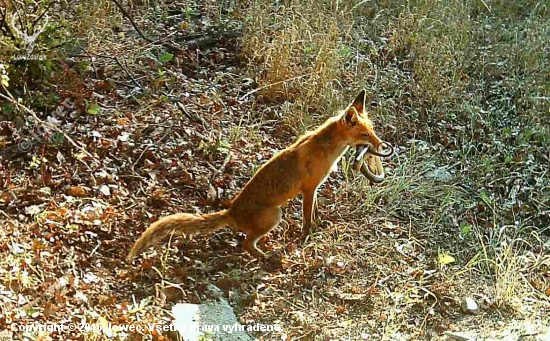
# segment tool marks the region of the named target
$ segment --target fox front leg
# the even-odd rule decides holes
[[[316,190],[308,190],[303,192],[303,222],[302,241],[305,241],[309,235],[311,230],[312,221],[313,209],[316,199]]]
[[[321,220],[319,208],[317,196],[317,195],[316,191],[314,196],[313,213],[313,223],[314,221],[315,225],[319,225],[321,222]]]

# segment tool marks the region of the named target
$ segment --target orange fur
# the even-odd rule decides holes
[[[317,189],[327,178],[331,170],[348,147],[367,143],[376,148],[381,142],[374,132],[373,125],[365,111],[365,90],[342,112],[329,119],[318,128],[301,136],[297,141],[277,154],[260,168],[233,201],[231,206],[228,210],[202,215],[180,213],[165,217],[154,223],[145,231],[132,248],[128,256],[130,260],[149,247],[173,233],[188,235],[211,233],[227,225],[234,229],[247,234],[243,247],[255,257],[266,256],[256,245],[257,241],[275,227],[280,222],[282,214],[280,207],[299,194],[303,194],[303,238],[307,237],[310,232]]]

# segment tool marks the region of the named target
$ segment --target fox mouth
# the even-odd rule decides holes
[[[353,168],[355,171],[359,171],[373,183],[381,183],[385,178],[385,173],[381,162],[380,157],[390,157],[394,152],[394,148],[390,143],[382,142],[378,147],[378,151],[370,145],[360,145],[356,146],[356,151],[354,159]],[[383,149],[388,149],[388,153],[382,153]],[[366,164],[364,159],[366,154],[367,161]]]

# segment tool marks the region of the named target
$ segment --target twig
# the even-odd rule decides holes
[[[97,250],[98,250],[101,245],[101,243],[98,239],[97,244],[92,251],[91,250],[90,256],[93,256]]]
[[[183,113],[188,117],[193,120],[198,121],[204,125],[209,131],[211,128],[210,124],[204,120],[205,119],[198,115],[193,115],[187,111],[187,110],[183,105],[181,102],[176,102],[176,104],[182,113]]]
[[[0,210],[0,214],[1,213],[12,223],[14,223],[14,221],[7,213],[2,210]]]
[[[53,1],[53,2],[48,5],[48,6],[44,11],[32,24],[32,29],[34,32],[34,28],[36,25],[43,17],[49,10],[53,5],[57,3],[57,1]]]
[[[316,72],[312,72],[310,73],[294,77],[284,80],[266,85],[255,89],[249,92],[242,96],[239,100],[243,100],[247,97],[261,90],[277,85],[299,79],[313,74]]]
[[[365,3],[371,1],[369,0],[364,0],[357,4],[353,7],[352,8],[350,11],[351,12],[357,8]]]
[[[214,175],[214,177],[224,172],[225,169],[227,165],[231,158],[231,152],[228,152],[228,153],[222,165],[216,172]]]
[[[23,22],[21,16],[19,12],[19,9],[16,4],[12,2],[15,9],[15,11],[17,14],[18,20],[22,30],[25,31],[26,31],[27,26],[26,23],[26,11],[24,12],[25,16],[25,25]]]
[[[99,79],[99,77],[96,65],[95,64],[93,58],[88,51],[85,51],[87,55],[87,56],[90,60],[92,66],[97,79]]]
[[[90,59],[93,66],[93,61],[91,57],[92,55],[96,57],[104,58],[114,60],[123,70],[131,79],[135,85],[139,88],[141,88],[141,87],[138,81],[120,61],[115,55],[115,57],[107,55],[92,53],[86,51],[86,54],[78,55],[73,56],[76,57],[85,57]],[[113,80],[115,83],[132,88],[133,88],[131,85],[114,80]],[[97,76],[97,72],[96,70],[96,74]],[[140,79],[143,78],[142,76]]]
[[[114,58],[117,63],[125,72],[132,80],[137,87],[140,88],[141,88],[140,84],[137,81],[133,76],[127,69],[120,61],[118,58],[119,57],[116,57]]]
[[[117,6],[125,17],[128,18],[128,19],[134,28],[141,37],[148,42],[154,44],[160,43],[161,45],[173,50],[177,52],[183,52],[184,50],[174,45],[167,43],[163,43],[159,41],[156,41],[144,35],[137,25],[136,24],[133,19],[120,3],[118,0],[112,0]]]
[[[490,13],[491,13],[491,9],[490,8],[484,0],[480,0],[480,1],[485,7],[488,11]]]
[[[144,35],[137,25],[136,24],[133,19],[130,15],[124,8],[117,0],[112,0],[117,6],[125,17],[127,17],[130,22],[134,28],[143,39],[151,43],[154,43],[154,40]]]

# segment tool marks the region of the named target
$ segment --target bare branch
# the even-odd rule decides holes
[[[33,32],[36,25],[46,14],[53,5],[57,3],[57,1],[53,1],[44,11],[32,24],[32,26]]]
[[[134,28],[141,37],[148,42],[154,44],[160,43],[161,45],[166,47],[174,51],[178,52],[182,52],[184,50],[179,47],[172,44],[167,43],[163,43],[159,41],[156,41],[144,35],[137,25],[136,24],[133,19],[120,3],[118,0],[112,0],[117,6],[125,17],[128,18],[128,19]]]
[[[125,17],[128,18],[128,19],[134,28],[143,39],[151,43],[152,43],[156,42],[154,40],[144,35],[137,25],[136,24],[133,19],[120,3],[118,0],[112,0],[117,6]]]

